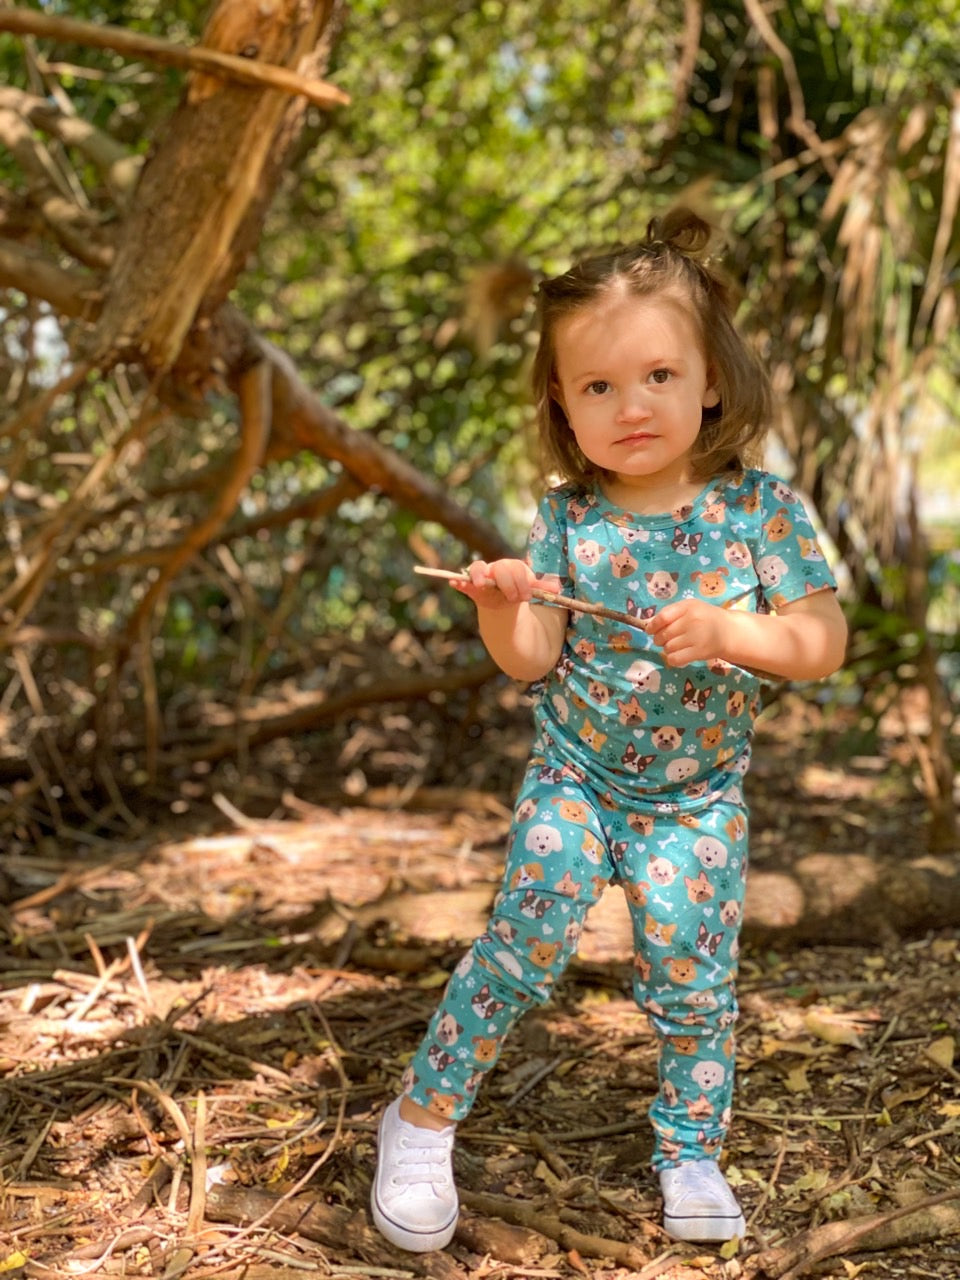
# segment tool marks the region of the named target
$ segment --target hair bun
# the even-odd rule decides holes
[[[659,243],[687,254],[698,254],[707,246],[714,231],[707,221],[688,207],[678,206],[671,209],[660,218],[652,218],[647,227],[647,243],[651,245]]]

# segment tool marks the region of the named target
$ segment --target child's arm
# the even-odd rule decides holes
[[[720,659],[732,664],[792,680],[815,680],[828,676],[842,665],[846,650],[847,624],[833,590],[824,589],[780,607],[775,614],[763,615],[732,611],[698,600],[677,601],[661,609],[648,624],[650,634],[663,650],[668,666],[677,667],[693,662]]]
[[[506,674],[523,681],[535,681],[553,668],[560,656],[569,615],[568,610],[531,603],[531,589],[539,584],[539,580],[523,560],[503,559],[489,563],[477,560],[468,567],[470,583],[452,582],[454,587],[473,601],[477,607],[480,632],[489,653]]]

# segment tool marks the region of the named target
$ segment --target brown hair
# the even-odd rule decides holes
[[[597,480],[602,471],[583,455],[555,394],[556,381],[554,331],[558,321],[591,304],[621,284],[634,296],[649,296],[669,291],[690,306],[720,400],[718,407],[703,410],[702,425],[691,457],[695,478],[705,481],[722,472],[739,469],[759,461],[760,445],[769,423],[772,401],[769,381],[763,368],[734,325],[732,290],[713,263],[704,257],[713,230],[705,220],[687,208],[677,207],[660,219],[650,220],[645,240],[584,258],[561,275],[541,282],[538,291],[540,338],[531,374],[545,469],[559,471],[565,480],[586,483]]]

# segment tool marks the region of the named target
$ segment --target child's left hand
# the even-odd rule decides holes
[[[647,632],[662,649],[668,666],[679,667],[695,662],[707,662],[722,657],[727,635],[727,626],[730,615],[722,608],[699,600],[687,599],[672,603],[659,610],[646,624]]]

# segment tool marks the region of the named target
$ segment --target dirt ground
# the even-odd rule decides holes
[[[455,1164],[464,1207],[460,1228],[447,1252],[415,1256],[389,1248],[366,1219],[376,1123],[464,946],[482,926],[497,883],[511,791],[525,746],[501,725],[497,768],[482,734],[467,748],[400,714],[391,725],[371,714],[305,764],[278,748],[249,773],[192,774],[134,836],[53,838],[29,820],[9,820],[4,842],[0,1017],[0,1271],[33,1276],[284,1277],[311,1270],[328,1276],[597,1277],[603,1280],[960,1277],[960,1071],[955,1054],[960,998],[960,927],[862,945],[744,946],[735,1122],[723,1160],[749,1219],[739,1250],[673,1245],[661,1233],[646,1114],[656,1083],[654,1039],[630,997],[630,950],[623,899],[612,889],[591,915],[580,954],[551,1004],[523,1021],[459,1136]],[[923,807],[894,739],[870,757],[832,740],[820,722],[772,720],[760,731],[753,784],[754,858],[763,867],[809,850],[866,852],[920,848]],[[414,742],[422,757],[435,750],[458,753],[461,786],[448,785],[442,770],[407,770]]]

